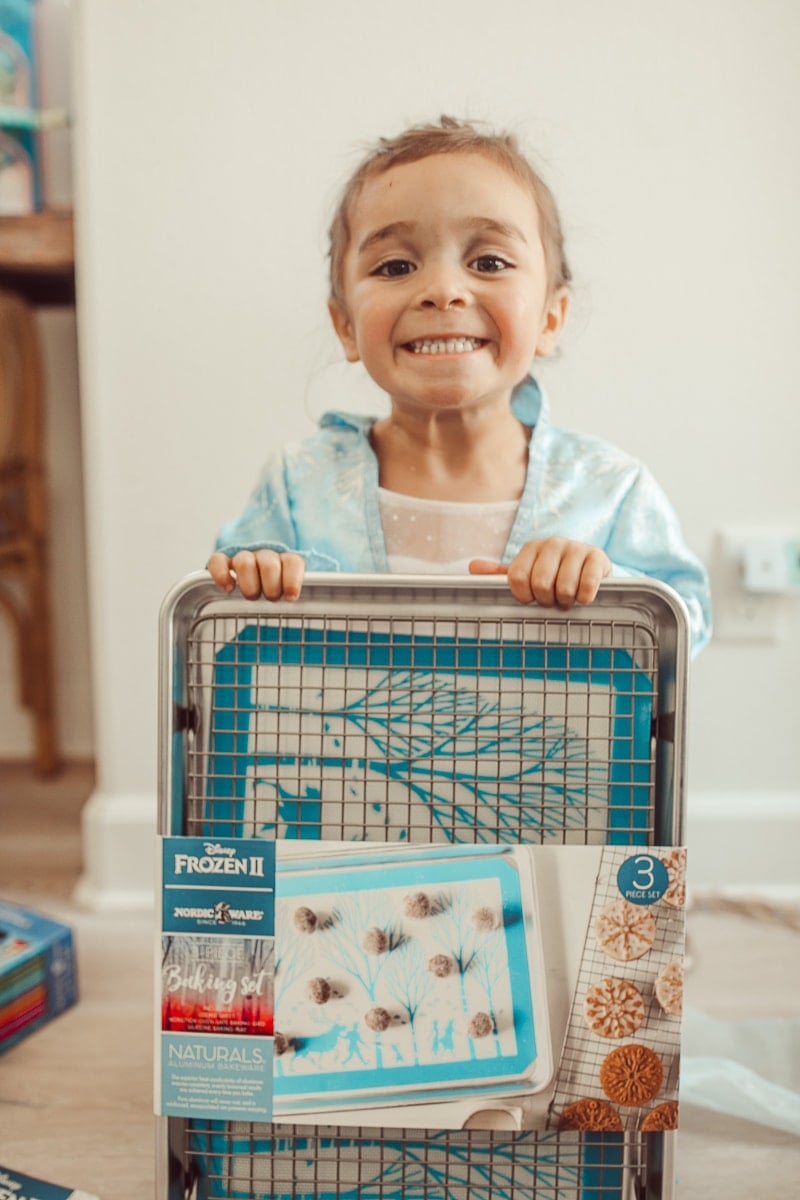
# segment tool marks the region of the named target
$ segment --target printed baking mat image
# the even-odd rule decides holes
[[[605,846],[561,1058],[556,1073],[548,1129],[603,1132],[672,1130],[678,1126],[678,1087],[684,962],[685,848],[655,848],[633,854],[621,848]]]
[[[457,1127],[488,1099],[541,1091],[552,1077],[551,1037],[532,856],[524,848],[500,847],[319,844],[279,842],[276,886],[274,1085],[274,1119],[317,1110],[330,1122],[334,1111],[458,1100]],[[431,1124],[439,1127],[445,1115],[440,1107]],[[396,1112],[383,1123],[403,1125]]]

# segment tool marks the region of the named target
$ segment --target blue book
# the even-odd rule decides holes
[[[100,1200],[96,1196],[83,1191],[57,1185],[35,1178],[9,1168],[0,1166],[0,1200]]]

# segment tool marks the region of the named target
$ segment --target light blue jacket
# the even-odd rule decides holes
[[[560,429],[551,424],[546,399],[538,383],[531,376],[515,390],[511,406],[519,419],[532,429],[526,482],[502,561],[509,564],[526,542],[555,535],[599,546],[610,556],[616,576],[641,575],[659,579],[674,588],[687,604],[695,654],[710,640],[711,616],[707,574],[701,562],[685,546],[677,517],[664,493],[646,469],[628,454],[597,438]],[[231,556],[238,550],[263,547],[301,552],[309,570],[386,574],[389,569],[379,513],[378,463],[368,438],[374,418],[332,412],[325,414],[315,435],[287,446],[270,459],[242,515],[222,527],[216,546]]]

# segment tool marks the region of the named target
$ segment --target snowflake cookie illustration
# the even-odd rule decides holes
[[[640,990],[629,980],[607,977],[588,987],[584,1001],[584,1017],[590,1030],[600,1037],[614,1039],[629,1037],[639,1028],[645,1017],[645,1004]]]
[[[650,1048],[640,1044],[629,1044],[617,1048],[608,1054],[600,1067],[599,1078],[602,1089],[612,1102],[625,1106],[637,1106],[651,1101],[662,1087],[664,1075],[662,1061],[658,1054]]]
[[[617,899],[606,905],[599,914],[595,923],[595,930],[599,944],[607,956],[617,961],[625,962],[642,957],[651,949],[655,938],[656,926],[656,918],[648,907],[632,904],[624,899]]]
[[[684,975],[683,964],[681,960],[673,960],[660,970],[655,982],[655,993],[662,1010],[669,1015],[680,1016],[682,1012],[683,986]]]

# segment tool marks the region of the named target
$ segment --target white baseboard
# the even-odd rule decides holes
[[[689,880],[695,894],[712,891],[733,894],[755,894],[772,899],[800,900],[800,791],[723,793],[705,792],[692,793],[690,789],[687,803],[686,842],[689,849]]]
[[[686,841],[689,848],[689,880],[695,895],[711,892],[757,895],[771,899],[800,900],[800,870],[798,866],[800,842],[800,792],[736,793],[700,793],[691,793],[687,804]],[[153,907],[156,818],[156,801],[152,795],[112,795],[95,792],[83,810],[84,873],[74,895],[80,906],[97,911],[141,910]]]
[[[96,791],[84,807],[82,814],[82,827],[84,871],[77,885],[74,898],[81,907],[94,911],[141,911],[154,907],[154,874],[157,809],[155,797],[149,794],[131,795],[116,795]]]

